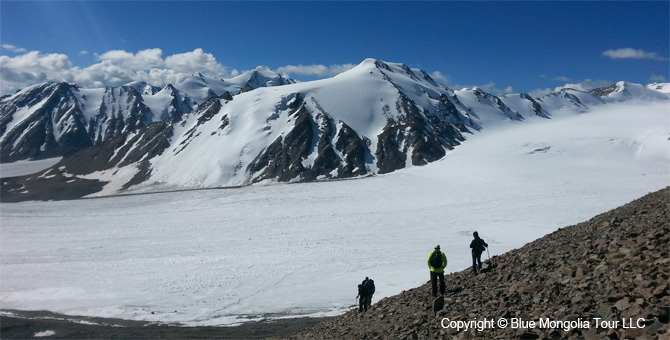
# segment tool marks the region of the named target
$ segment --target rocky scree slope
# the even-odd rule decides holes
[[[434,311],[429,283],[373,303],[371,310],[360,314],[356,309],[293,335],[289,339],[584,339],[669,339],[669,299],[668,292],[670,228],[669,218],[670,188],[665,188],[579,224],[560,229],[522,247],[491,259],[498,266],[477,276],[472,275],[471,268],[446,276],[448,293],[444,296],[444,308]],[[445,329],[440,325],[443,318],[462,321],[507,318],[518,318],[524,321],[546,319],[554,321],[590,321],[590,327],[566,330],[561,327],[552,329],[496,328],[459,330],[452,328]],[[596,328],[593,318],[610,321],[619,321],[616,328]],[[644,328],[624,328],[621,321],[630,319],[636,327],[638,319],[643,318]]]

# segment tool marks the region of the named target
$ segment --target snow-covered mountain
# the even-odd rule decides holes
[[[647,85],[646,88],[657,91],[662,93],[669,94],[670,92],[670,83],[653,83]]]
[[[521,94],[498,97],[477,88],[454,91],[437,83],[425,72],[402,64],[366,59],[356,67],[329,79],[302,83],[292,83],[282,78],[272,78],[269,70],[260,67],[254,72],[220,83],[200,74],[169,90],[186,98],[208,98],[189,114],[172,113],[157,117],[158,105],[145,99],[130,119],[138,129],[121,129],[111,124],[95,137],[104,141],[66,158],[53,168],[35,176],[65,179],[74,177],[82,181],[100,181],[85,193],[91,194],[104,186],[101,194],[110,194],[129,189],[136,191],[172,188],[195,188],[244,185],[269,181],[294,182],[346,178],[386,173],[411,166],[424,165],[444,157],[446,153],[464,141],[467,135],[491,126],[534,119],[546,119],[565,111],[584,112],[595,105],[631,100],[668,100],[668,94],[641,85],[619,82],[607,88],[587,92],[566,88],[539,98]],[[131,93],[149,98],[160,95],[166,88],[159,91],[138,83],[128,87]],[[173,100],[175,113],[180,105],[192,105],[186,100]],[[265,85],[252,91],[244,88]],[[19,186],[25,192],[27,180]],[[230,89],[240,89],[233,97]]]
[[[142,82],[133,82],[123,86],[92,89],[81,88],[74,84],[62,83],[44,83],[27,88],[0,100],[0,156],[4,163],[22,159],[38,159],[66,155],[93,145],[99,145],[121,134],[134,131],[149,124],[171,118],[179,120],[183,114],[190,113],[209,98],[216,97],[230,98],[239,93],[259,87],[289,84],[294,82],[265,67],[260,67],[230,79],[218,79],[196,74],[175,85],[169,84],[161,88]]]
[[[620,81],[607,87],[597,88],[590,91],[582,91],[575,89],[566,87],[536,99],[540,106],[549,111],[560,109],[564,107],[571,107],[579,111],[587,111],[590,107],[601,104],[622,102],[630,100],[666,100],[670,98],[669,93],[667,89],[669,84],[652,84],[645,86],[638,84],[622,81]]]

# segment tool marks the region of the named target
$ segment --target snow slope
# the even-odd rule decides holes
[[[19,161],[11,163],[0,163],[0,178],[20,176],[32,174],[37,172],[48,168],[54,165],[60,161],[62,157],[53,158],[33,161]]]
[[[227,325],[256,319],[306,315],[334,315],[348,310],[355,302],[356,286],[367,275],[375,280],[377,289],[373,302],[428,281],[426,258],[436,244],[440,244],[449,258],[448,272],[464,269],[470,264],[469,243],[475,229],[490,244],[490,255],[503,253],[564,226],[579,222],[669,185],[668,102],[605,104],[584,114],[571,111],[548,120],[537,118],[521,124],[502,125],[474,135],[438,162],[364,179],[285,185],[253,186],[236,189],[201,190],[69,201],[2,204],[0,305],[3,309],[46,310],[75,315],[87,315],[200,325]]]
[[[245,185],[256,180],[270,164],[254,171],[250,170],[274,142],[292,145],[287,139],[298,131],[299,113],[303,112],[309,118],[314,140],[306,155],[295,155],[297,147],[288,151],[292,157],[300,158],[304,168],[311,168],[322,150],[316,147],[317,141],[324,136],[335,136],[329,142],[335,151],[342,131],[351,130],[365,142],[369,156],[364,165],[366,174],[381,173],[380,164],[392,157],[379,152],[380,135],[397,135],[397,145],[389,146],[406,156],[406,166],[412,166],[413,150],[408,146],[413,133],[422,135],[424,140],[441,140],[440,151],[450,142],[461,137],[457,127],[472,124],[480,127],[521,119],[519,114],[510,110],[497,97],[481,92],[462,91],[457,94],[445,87],[437,84],[424,72],[418,69],[411,69],[403,64],[366,59],[357,66],[332,78],[309,82],[257,88],[253,91],[237,94],[233,100],[222,99],[201,104],[199,110],[173,125],[174,131],[165,152],[149,160],[152,169],[148,180],[125,191],[154,191],[158,188],[200,188]],[[122,169],[112,168],[85,175],[89,179],[97,179],[108,182],[104,190],[93,195],[98,196],[114,194],[137,174],[141,167],[134,163],[124,165]],[[393,127],[408,124],[401,132],[392,132]],[[347,157],[337,154],[338,162],[345,162]],[[448,137],[443,124],[453,129]],[[335,178],[339,175],[336,168],[329,174]],[[322,127],[329,124],[333,125],[332,132]],[[452,113],[446,103],[454,106]],[[424,131],[415,126],[426,126]],[[292,181],[301,181],[298,175]],[[453,99],[459,106],[450,104]]]

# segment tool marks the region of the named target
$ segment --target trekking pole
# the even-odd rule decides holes
[[[486,248],[487,250],[487,255],[490,263],[490,256],[488,247]]]

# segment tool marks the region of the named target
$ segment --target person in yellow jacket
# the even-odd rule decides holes
[[[444,275],[444,269],[447,265],[447,259],[445,254],[440,251],[440,247],[438,244],[430,254],[427,261],[430,271],[431,282],[432,288],[432,296],[437,297],[437,283],[438,277],[440,282],[440,292],[443,296],[446,290],[445,286]]]

